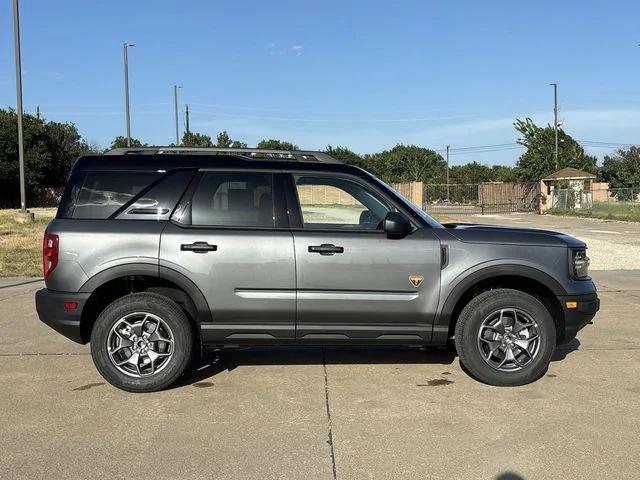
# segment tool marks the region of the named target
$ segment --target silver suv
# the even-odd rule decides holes
[[[46,230],[43,245],[43,264],[46,287],[35,294],[39,319],[75,342],[90,343],[94,364],[107,381],[127,391],[144,392],[166,388],[181,376],[200,347],[230,348],[260,345],[371,345],[444,346],[453,339],[461,362],[475,378],[493,385],[521,385],[535,380],[544,374],[556,345],[570,341],[593,318],[600,304],[589,274],[585,243],[555,232],[459,224],[439,224],[389,186],[360,168],[343,164],[321,152],[170,148],[111,151],[104,155],[80,157],[73,168],[56,215]]]

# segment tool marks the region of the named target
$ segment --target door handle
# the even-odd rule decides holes
[[[311,253],[319,253],[322,255],[333,255],[336,253],[344,253],[344,248],[340,246],[336,246],[332,244],[322,244],[318,246],[309,246],[307,250]]]
[[[195,242],[191,244],[181,244],[180,249],[182,251],[188,251],[196,253],[206,253],[210,251],[216,251],[218,246],[209,244],[207,242],[199,241],[200,242]]]

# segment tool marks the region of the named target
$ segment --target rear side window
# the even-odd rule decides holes
[[[88,172],[77,199],[72,218],[83,219],[106,219],[148,186],[160,177],[161,172]]]
[[[192,225],[209,226],[270,227],[274,227],[274,214],[272,188],[272,173],[245,172],[204,172],[199,185],[192,198]]]
[[[137,195],[133,202],[127,205],[114,215],[117,219],[137,220],[135,219],[152,220],[161,220],[168,219],[170,215],[195,173],[195,171],[189,170],[178,170],[166,174],[158,181],[154,183],[151,187]]]

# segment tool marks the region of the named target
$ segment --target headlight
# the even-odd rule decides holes
[[[590,261],[586,254],[586,249],[579,249],[577,250],[571,250],[571,264],[570,266],[572,275],[577,278],[583,278],[588,276],[588,272],[589,266]]]

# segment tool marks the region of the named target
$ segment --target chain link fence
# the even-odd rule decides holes
[[[544,210],[548,209],[553,213],[592,216],[600,218],[625,219],[640,218],[640,187],[620,188],[606,188],[606,183],[602,188],[579,189],[575,188],[557,189],[551,190],[546,197],[546,204]]]

